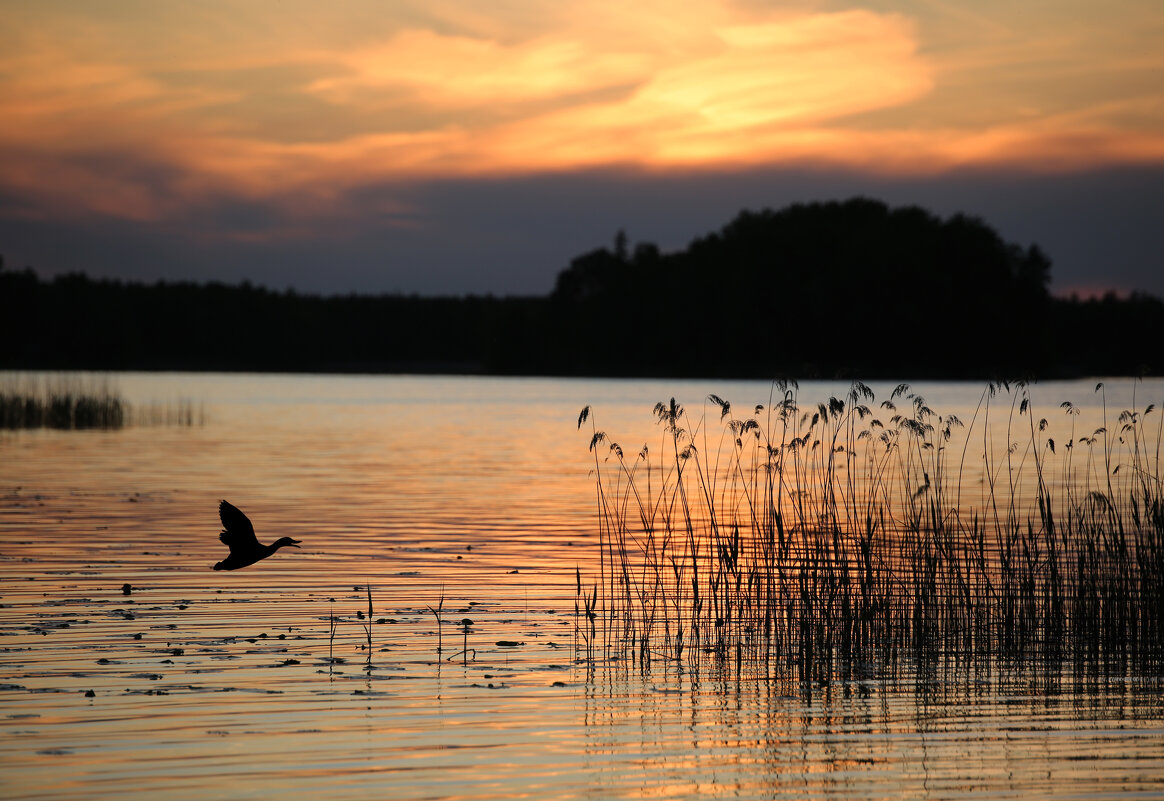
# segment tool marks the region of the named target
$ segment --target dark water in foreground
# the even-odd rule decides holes
[[[577,659],[574,620],[575,569],[592,570],[597,556],[589,434],[575,430],[578,410],[590,403],[603,428],[628,442],[657,439],[652,404],[675,395],[693,409],[712,391],[743,405],[769,402],[767,384],[347,377],[120,375],[113,380],[134,403],[192,398],[205,404],[207,422],[195,427],[138,426],[115,431],[0,433],[0,794],[7,798],[635,798],[1164,797],[1164,682],[1158,675],[1077,675],[1068,667],[999,664],[971,675],[955,666],[919,676],[903,663],[893,675],[876,667],[828,686],[776,682],[747,672],[677,669],[660,660],[645,674],[623,662]],[[244,571],[218,574],[217,501],[225,496],[249,514],[263,542],[288,534],[304,542]],[[1094,382],[1035,387],[1046,415],[1065,399],[1084,406],[1079,426],[1096,428]],[[919,387],[933,408],[970,418],[981,386],[938,384]],[[1120,382],[1107,382],[1110,409],[1160,403],[1164,386]],[[845,388],[805,384],[800,395],[813,403]]]

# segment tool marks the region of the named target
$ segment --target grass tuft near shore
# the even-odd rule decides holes
[[[47,428],[65,430],[94,429],[119,429],[128,425],[169,425],[190,426],[203,424],[206,416],[201,406],[185,399],[166,404],[154,403],[134,407],[123,399],[109,380],[101,377],[20,378],[15,376],[0,385],[0,430]]]

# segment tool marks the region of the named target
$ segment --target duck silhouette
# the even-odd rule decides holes
[[[236,570],[253,564],[273,554],[280,548],[288,545],[298,547],[301,541],[284,536],[270,545],[263,545],[258,541],[251,523],[245,514],[226,500],[221,500],[219,507],[219,515],[224,529],[218,537],[230,550],[229,557],[213,565],[214,570]]]

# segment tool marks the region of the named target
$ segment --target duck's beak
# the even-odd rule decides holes
[[[295,547],[299,547],[299,545],[301,541],[292,539],[289,543]]]

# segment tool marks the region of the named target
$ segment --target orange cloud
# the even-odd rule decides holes
[[[1064,90],[1049,109],[1020,92],[1009,98],[995,96],[989,64],[1038,60],[1028,71],[1051,83],[1070,37],[1048,36],[1024,52],[1006,26],[971,20],[989,33],[981,50],[957,38],[957,25],[940,29],[947,50],[926,45],[922,31],[939,29],[917,6],[910,15],[869,11],[763,13],[707,0],[681,4],[605,2],[534,5],[517,18],[469,16],[458,3],[436,2],[402,10],[382,27],[359,30],[344,12],[292,1],[284,14],[222,0],[195,9],[159,6],[148,17],[107,20],[91,9],[84,18],[26,3],[7,24],[12,45],[0,54],[0,186],[27,216],[94,213],[143,220],[167,219],[221,196],[278,203],[296,220],[327,215],[329,201],[354,186],[437,177],[624,166],[646,169],[696,169],[780,164],[830,165],[884,172],[929,172],[969,165],[1020,165],[1041,170],[1164,159],[1157,88],[1143,80],[1137,91],[1071,105]],[[1153,73],[1157,57],[1120,56],[1111,69]],[[972,103],[950,102],[942,87],[953,85]],[[367,19],[381,20],[389,12],[372,2]]]

